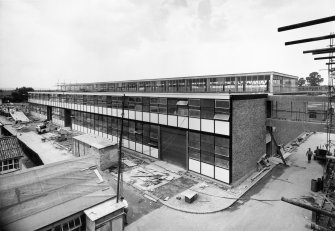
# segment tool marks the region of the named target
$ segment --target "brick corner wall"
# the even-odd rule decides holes
[[[266,101],[265,97],[260,99],[233,100],[232,107],[233,112],[232,115],[232,183],[237,181],[256,170],[257,166],[257,162],[262,155],[266,152]]]

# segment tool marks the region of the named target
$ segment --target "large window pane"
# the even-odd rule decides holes
[[[177,99],[168,99],[168,114],[171,115],[176,115],[177,113]]]
[[[229,158],[225,157],[226,156],[215,155],[215,164],[217,167],[221,167],[227,169],[229,169]]]
[[[200,161],[200,150],[198,149],[196,149],[189,147],[189,157],[196,160]]]
[[[143,144],[148,145],[149,145],[150,141],[150,125],[145,123],[143,125]]]
[[[229,142],[230,140],[231,139],[220,136],[216,136],[215,139],[215,145],[217,146],[226,147],[224,148],[229,148],[230,146]]]
[[[209,164],[214,165],[214,156],[212,152],[209,152],[202,149],[201,152],[201,161]]]
[[[135,141],[136,140],[135,133],[135,129],[136,129],[135,125],[135,121],[129,121],[129,138],[131,141]]]
[[[151,125],[150,128],[150,146],[153,147],[158,148],[158,126],[154,125]]]
[[[150,98],[148,97],[143,97],[142,101],[143,99],[143,112],[149,112],[150,110]]]
[[[208,119],[213,119],[214,117],[214,100],[212,99],[201,99],[200,104],[201,102],[201,118]]]

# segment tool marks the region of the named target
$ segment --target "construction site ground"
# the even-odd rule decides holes
[[[290,198],[298,198],[302,200],[312,201],[316,194],[311,192],[311,180],[322,176],[323,166],[317,161],[307,164],[306,152],[309,146],[314,150],[318,146],[326,143],[326,133],[316,133],[311,136],[290,154],[286,155],[289,166],[284,166],[278,161],[273,161],[270,167],[262,172],[253,174],[238,186],[232,188],[196,174],[192,174],[180,168],[162,161],[158,161],[149,157],[144,157],[125,150],[123,182],[123,193],[129,204],[128,220],[129,224],[125,230],[217,230],[219,226],[221,230],[309,230],[308,225],[311,221],[311,212],[285,203],[279,199],[283,196]],[[0,121],[9,130],[28,145],[34,147],[50,157],[54,162],[62,159],[54,156],[72,157],[71,150],[71,136],[81,134],[73,131],[68,134],[67,142],[57,142],[53,137],[54,132],[38,135],[35,130],[35,126],[42,121],[35,121],[27,126],[11,125],[13,122],[1,117]],[[111,168],[104,173],[111,185],[116,189],[116,169]],[[185,202],[183,194],[188,190],[198,193],[197,201],[190,204]],[[44,144],[50,144],[47,149],[40,149]],[[63,154],[66,149],[67,155]]]
[[[14,120],[1,116],[0,117],[0,122],[4,125],[5,129],[18,138],[22,142],[30,149],[37,154],[44,164],[47,164],[68,159],[73,157],[72,152],[71,154],[72,137],[82,133],[74,131],[66,131],[61,133],[67,133],[64,135],[66,139],[58,142],[56,138],[60,136],[59,132],[60,126],[50,124],[51,131],[43,134],[38,134],[36,131],[36,126],[42,123],[42,121],[33,117],[29,116],[31,122],[22,124],[21,123],[15,124]],[[30,160],[28,156],[25,156],[23,160],[23,168],[30,168],[36,165]]]
[[[247,187],[246,183],[242,183],[240,187],[220,191],[215,189],[220,187],[206,183],[191,186],[199,192],[198,205],[191,210],[183,199],[179,200],[180,204],[174,204],[174,200],[180,195],[178,193],[165,202],[166,205],[148,214],[126,227],[126,230],[256,230],[310,230],[312,212],[286,203],[281,201],[281,197],[294,199],[308,203],[315,203],[314,199],[319,194],[311,191],[311,180],[321,177],[323,173],[323,165],[318,161],[313,160],[309,164],[307,160],[306,152],[309,147],[313,150],[317,147],[326,143],[326,133],[317,133],[312,135],[308,138],[287,157],[288,167],[281,164],[276,165],[272,170],[261,176],[257,183],[248,189],[243,193],[241,193],[243,187]],[[218,205],[226,204],[227,207],[214,212]],[[229,191],[235,192],[237,196],[233,198]],[[196,207],[198,207],[199,214],[196,213]],[[225,197],[223,192],[227,193]]]

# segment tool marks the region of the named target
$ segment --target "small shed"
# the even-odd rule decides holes
[[[77,136],[73,137],[73,154],[78,157],[80,156],[93,155],[98,159],[98,163],[101,170],[104,170],[118,163],[118,148],[117,143],[105,138],[90,134],[84,134]]]
[[[124,203],[116,203],[116,199],[111,199],[88,209],[84,211],[86,218],[86,231],[93,231],[97,230],[102,231],[110,231],[108,230],[117,231],[122,231],[124,228],[124,215],[125,217],[124,208]]]

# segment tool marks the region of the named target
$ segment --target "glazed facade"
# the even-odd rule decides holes
[[[69,84],[61,86],[62,91],[46,92],[29,92],[29,100],[32,113],[44,119],[52,120],[54,123],[86,133],[92,133],[118,142],[121,129],[122,107],[124,94],[123,147],[179,166],[190,171],[230,184],[234,183],[256,169],[256,160],[266,152],[266,140],[265,113],[267,94],[260,94],[273,91],[278,81],[282,89],[286,86],[284,82],[290,80],[290,86],[294,85],[296,79],[291,76],[281,75],[280,79],[276,80],[279,73],[262,73],[228,76],[217,77],[215,81],[213,76],[201,79],[197,77],[166,80],[162,79],[153,80],[145,85],[146,81],[81,84]],[[234,89],[239,90],[241,86],[243,91],[250,94],[232,93]],[[234,84],[228,84],[228,78],[234,78]],[[225,84],[214,85],[214,81]],[[165,81],[165,86],[160,85]],[[248,132],[243,131],[248,128]],[[253,88],[254,84],[258,86]],[[224,91],[219,93],[215,91]]]
[[[188,77],[169,78],[161,79],[153,79],[130,81],[99,82],[95,83],[60,84],[59,83],[58,88],[61,91],[98,92],[142,92],[165,93],[170,93],[215,92],[238,93],[245,93],[266,92],[270,93],[285,92],[295,92],[297,89],[297,77],[295,76],[274,72],[260,72],[256,73],[233,74],[223,75],[196,76]]]

